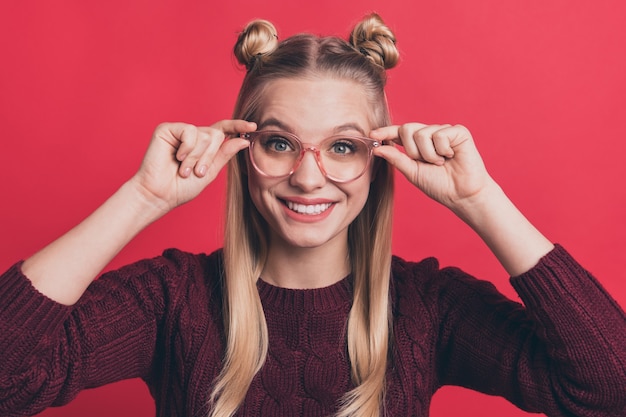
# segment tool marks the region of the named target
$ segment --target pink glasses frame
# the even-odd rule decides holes
[[[383,145],[385,142],[365,137],[354,135],[334,135],[323,139],[320,143],[333,139],[344,139],[357,140],[365,143],[368,149],[368,158],[365,167],[356,177],[346,180],[339,179],[328,174],[324,168],[320,155],[319,145],[303,142],[297,135],[283,131],[276,131],[262,130],[245,133],[241,133],[239,137],[250,141],[251,148],[261,134],[274,134],[292,139],[300,145],[300,153],[289,173],[277,176],[268,174],[262,171],[253,158],[252,152],[248,152],[251,163],[259,174],[269,178],[282,178],[290,176],[297,170],[307,151],[313,152],[317,165],[324,176],[330,180],[337,183],[346,183],[354,181],[362,176],[367,170],[371,163],[373,149]]]

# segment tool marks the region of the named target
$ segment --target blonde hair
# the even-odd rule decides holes
[[[326,76],[354,81],[363,87],[371,103],[373,128],[388,125],[390,121],[384,90],[386,79],[385,69],[393,67],[399,61],[393,34],[378,15],[371,14],[357,24],[348,42],[335,37],[318,37],[306,34],[295,35],[279,43],[274,25],[264,20],[252,21],[240,35],[234,49],[235,56],[247,69],[234,112],[234,117],[257,122],[263,92],[274,79]],[[348,236],[354,288],[353,304],[348,318],[347,343],[353,381],[356,388],[344,395],[337,417],[359,416],[380,417],[384,402],[385,378],[392,326],[389,302],[389,290],[391,263],[391,233],[393,202],[393,171],[383,159],[376,159],[374,179],[364,208],[349,227]],[[227,340],[223,367],[211,394],[212,417],[228,417],[233,415],[244,400],[252,380],[264,363],[268,348],[268,336],[264,313],[256,285],[267,256],[268,225],[252,203],[245,173],[245,153],[241,153],[228,164],[227,203],[224,248],[224,317]]]

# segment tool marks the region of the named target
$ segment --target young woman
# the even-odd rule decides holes
[[[84,222],[27,260],[18,263],[2,275],[0,289],[0,415],[31,415],[51,405],[67,403],[81,390],[132,377],[143,377],[154,397],[158,416],[298,415],[303,416],[427,416],[431,397],[440,386],[453,384],[504,397],[523,409],[553,416],[621,416],[626,412],[626,316],[608,294],[562,247],[553,245],[524,218],[486,171],[469,131],[462,126],[410,124],[391,125],[384,95],[385,70],[394,66],[398,58],[394,36],[377,15],[370,15],[357,25],[348,41],[301,34],[279,42],[273,26],[264,20],[250,23],[238,39],[234,53],[247,70],[233,117],[204,128],[180,123],[164,124],[156,129],[140,170]],[[525,307],[504,298],[490,285],[454,268],[439,269],[435,259],[412,263],[390,255],[394,167],[420,190],[454,212],[480,235],[511,276]],[[173,250],[93,279],[124,245],[150,223],[199,194],[227,163],[229,175],[224,249],[207,256]]]

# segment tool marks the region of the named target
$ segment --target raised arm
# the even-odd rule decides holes
[[[166,123],[157,127],[140,168],[136,174],[94,212],[78,225],[25,261],[21,269],[41,293],[63,304],[70,305],[75,303],[98,274],[127,243],[148,225],[176,207],[196,197],[217,175],[230,158],[247,146],[247,141],[240,139],[224,140],[230,134],[252,131],[256,128],[255,124],[240,120],[225,120],[208,127],[201,127],[180,123]]]
[[[476,148],[470,132],[464,126],[438,125],[426,125],[418,123],[411,123],[400,126],[390,126],[373,131],[371,136],[380,140],[392,141],[404,147],[404,153],[394,146],[383,146],[375,150],[376,155],[384,158],[397,168],[412,183],[430,197],[449,208],[478,233],[511,276],[517,276],[527,271],[555,246],[533,226],[514,205],[488,173]]]
[[[498,294],[494,287],[467,277],[455,268],[447,268],[442,276],[442,291],[433,304],[441,309],[442,324],[438,348],[441,383],[465,386],[484,392],[504,396],[522,408],[555,416],[623,416],[626,402],[625,331],[626,316],[596,280],[560,247],[555,248],[517,209],[487,172],[468,130],[461,126],[413,124],[387,127],[372,132],[372,137],[392,141],[403,146],[405,153],[392,146],[382,146],[375,151],[377,155],[389,161],[422,191],[454,212],[480,235],[512,277],[512,284],[524,302],[524,308]]]

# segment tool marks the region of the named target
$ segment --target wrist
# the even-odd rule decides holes
[[[455,201],[447,207],[468,224],[473,227],[475,223],[480,221],[480,218],[490,214],[493,210],[497,210],[498,206],[502,205],[509,201],[503,190],[493,179],[489,178],[486,184],[477,192],[471,195]]]
[[[172,208],[168,202],[159,196],[147,189],[135,175],[120,188],[119,192],[126,194],[130,205],[135,211],[138,216],[149,222],[153,222],[169,212]]]
[[[543,256],[553,248],[553,244],[535,228],[517,208],[495,181],[491,181],[489,185],[474,195],[458,203],[452,210],[478,234],[495,255],[508,273],[513,277],[527,271],[535,265],[539,260]]]
[[[74,304],[97,275],[127,243],[131,241],[140,231],[165,213],[161,207],[145,197],[137,188],[132,180],[124,184],[107,200],[83,221],[59,238],[27,259],[22,266],[22,271],[40,292],[57,301],[67,305]]]

